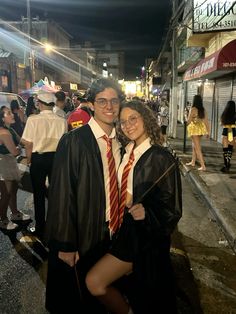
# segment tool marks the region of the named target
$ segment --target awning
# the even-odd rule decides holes
[[[0,58],[8,58],[11,54],[11,53],[6,51],[0,50]]]
[[[184,74],[183,80],[186,81],[195,79],[200,78],[206,78],[211,79],[231,72],[236,71],[236,40],[233,40],[220,49],[214,53],[192,65]]]

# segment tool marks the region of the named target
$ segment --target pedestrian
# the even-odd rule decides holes
[[[10,109],[3,105],[0,110],[0,228],[6,230],[15,230],[18,226],[17,222],[28,221],[30,220],[30,216],[21,212],[17,208],[17,197],[18,183],[20,180],[20,174],[17,165],[16,158],[20,153],[19,142],[19,138],[14,130],[9,126],[14,123],[14,116]],[[7,214],[8,208],[10,206],[11,213],[10,220]]]
[[[52,313],[99,313],[99,303],[93,301],[86,288],[84,279],[87,271],[106,251],[110,241],[110,236],[114,231],[118,218],[118,188],[116,182],[116,170],[120,162],[120,145],[116,138],[114,122],[117,118],[123,94],[121,87],[112,80],[106,79],[100,79],[93,82],[87,93],[88,101],[93,104],[94,115],[87,124],[68,133],[60,140],[56,154],[49,194],[49,205],[47,218],[46,237],[49,249],[48,270],[46,289],[46,308]],[[78,290],[75,272],[75,264],[78,272],[84,302],[86,309],[81,309],[82,305],[78,297]]]
[[[162,145],[165,147],[168,145],[167,140],[167,130],[169,122],[169,105],[167,100],[163,97],[162,96],[159,108],[160,123],[161,131],[163,139],[163,141]]]
[[[203,103],[201,95],[196,95],[193,97],[193,101],[192,106],[189,112],[187,123],[187,127],[188,135],[192,140],[192,158],[191,162],[186,163],[187,166],[191,166],[194,167],[197,160],[200,162],[200,167],[197,169],[200,171],[205,171],[206,169],[201,147],[201,142],[202,136],[206,135],[207,139],[209,136],[210,132],[210,128],[208,120],[206,111],[203,105]]]
[[[65,119],[60,117],[53,113],[53,107],[55,104],[55,95],[52,93],[42,91],[37,94],[37,105],[41,113],[29,116],[22,136],[21,141],[25,147],[28,165],[30,166],[30,173],[33,191],[35,219],[35,226],[30,231],[41,240],[44,232],[46,208],[45,202],[48,192],[46,181],[47,179],[50,185],[52,167],[55,153],[58,143],[63,134],[67,132],[67,124]]]
[[[75,128],[80,127],[88,123],[88,122],[93,114],[93,112],[91,109],[92,104],[89,102],[84,98],[80,98],[80,105],[68,116],[67,120],[68,126],[68,130],[71,130]]]
[[[128,143],[125,148],[126,151],[118,171],[118,179],[120,190],[119,223],[121,226],[115,238],[109,251],[87,274],[86,281],[89,291],[103,303],[109,312],[116,313],[133,313],[128,302],[113,284],[118,279],[131,273],[134,279],[135,302],[133,307],[134,313],[175,313],[176,309],[173,276],[170,257],[171,234],[176,226],[182,214],[181,182],[178,164],[172,155],[160,145],[160,130],[155,117],[151,110],[139,101],[133,100],[122,105],[119,120],[121,134]],[[157,179],[161,179],[159,183],[153,185]],[[150,191],[144,196],[148,190]]]
[[[55,93],[56,100],[55,104],[53,108],[53,112],[59,116],[65,119],[66,119],[66,111],[65,113],[64,109],[66,105],[66,95],[63,91],[59,91]]]
[[[222,137],[223,152],[224,166],[221,170],[223,172],[229,172],[231,159],[233,152],[233,148],[236,142],[236,114],[235,103],[233,100],[229,100],[231,101],[228,101],[224,110],[221,116],[221,125],[223,126]]]
[[[14,116],[14,121],[15,121],[11,126],[20,137],[22,136],[25,124],[26,118],[24,112],[24,111],[22,108],[21,109],[17,100],[12,100],[10,104],[10,107],[12,112]]]
[[[25,114],[26,112],[26,115],[27,119],[30,115],[39,113],[39,111],[36,106],[35,104],[36,102],[36,97],[32,96],[30,96],[27,101],[26,108]]]

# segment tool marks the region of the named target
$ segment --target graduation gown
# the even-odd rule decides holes
[[[85,125],[66,134],[62,138],[59,143],[55,156],[49,192],[49,203],[46,224],[45,240],[48,244],[49,248],[49,255],[47,285],[46,290],[46,308],[52,313],[84,313],[80,308],[80,303],[74,269],[70,267],[57,258],[58,251],[70,252],[73,251],[78,251],[80,255],[80,260],[78,266],[79,270],[78,273],[81,277],[82,290],[86,290],[83,281],[87,271],[104,252],[106,249],[105,241],[107,233],[105,226],[105,194],[102,162],[99,147],[89,125]],[[89,311],[86,304],[86,309],[85,313]]]

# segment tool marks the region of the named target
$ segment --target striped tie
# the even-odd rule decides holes
[[[127,193],[127,186],[128,176],[131,168],[134,161],[134,153],[132,149],[128,162],[124,168],[121,181],[120,197],[119,210],[119,226],[121,225],[123,218],[124,213],[124,209],[126,205]]]
[[[105,139],[107,143],[107,156],[109,173],[110,193],[110,198],[109,196],[110,202],[110,216],[109,227],[111,232],[114,233],[116,232],[119,226],[118,207],[119,199],[118,186],[117,179],[115,162],[114,157],[112,153],[112,139],[107,137],[105,134],[102,139]]]

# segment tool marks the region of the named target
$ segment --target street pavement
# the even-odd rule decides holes
[[[236,152],[234,151],[231,161],[231,168],[229,173],[223,173],[219,170],[223,167],[223,159],[222,146],[220,143],[204,137],[202,140],[202,148],[207,170],[205,171],[198,171],[197,168],[201,165],[194,167],[184,165],[191,160],[192,153],[191,140],[189,137],[184,140],[185,129],[183,124],[178,124],[177,127],[176,138],[172,139],[169,139],[171,148],[176,154],[179,159],[182,172],[183,175],[188,177],[193,184],[196,190],[206,203],[214,218],[219,225],[233,250],[236,252]]]

